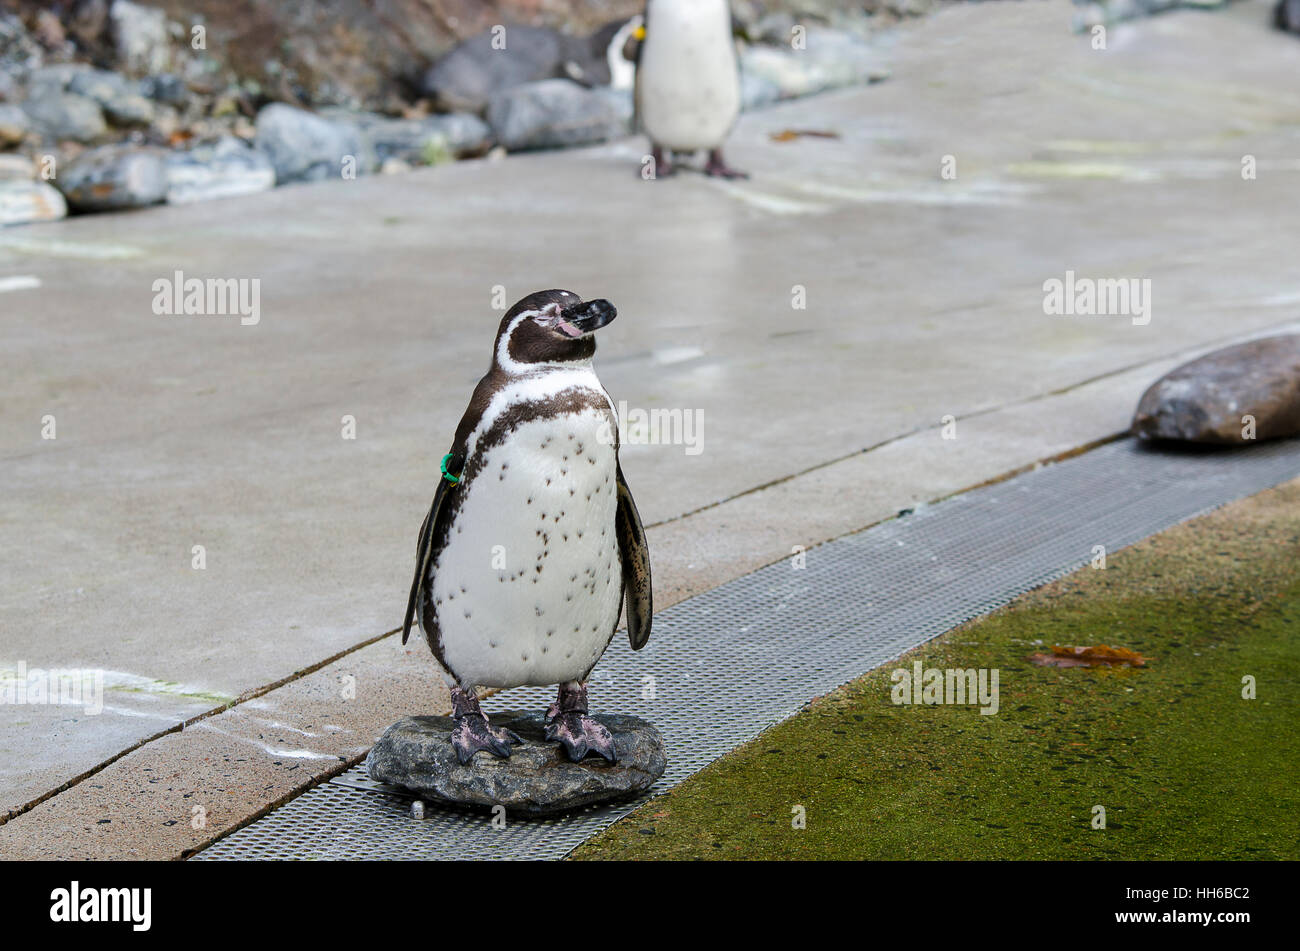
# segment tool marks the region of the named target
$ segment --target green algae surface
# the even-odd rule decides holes
[[[1300,482],[1294,482],[1216,511],[1106,558],[1105,568],[1084,569],[955,630],[814,702],[577,849],[574,859],[1297,859],[1300,841]],[[892,674],[920,660],[925,668],[999,670],[999,711],[985,716],[973,705],[895,705]],[[1137,650],[1150,660],[1145,668],[1059,668],[1035,666],[1027,658],[1054,645],[1104,644]]]

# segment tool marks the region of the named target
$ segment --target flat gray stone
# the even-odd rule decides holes
[[[612,733],[619,762],[613,764],[592,753],[579,763],[571,762],[559,744],[545,740],[542,714],[509,711],[490,715],[493,727],[511,729],[523,739],[523,745],[512,745],[509,760],[478,752],[469,764],[461,766],[449,738],[456,721],[446,716],[410,716],[390,726],[367,757],[367,770],[373,780],[409,789],[427,800],[448,805],[488,808],[502,804],[508,812],[530,815],[549,815],[596,803],[632,797],[646,790],[662,775],[667,763],[662,737],[650,723],[633,716],[594,713],[593,717]]]
[[[1141,438],[1174,440],[1216,444],[1239,444],[1300,434],[1300,333],[1261,338],[1218,350],[1171,370],[1142,395],[1132,423],[1133,432]],[[1245,437],[1245,416],[1255,417],[1254,440]]]
[[[599,143],[625,134],[625,125],[615,106],[607,97],[567,79],[548,79],[515,87],[493,96],[487,109],[487,119],[498,142],[509,151],[562,148]]]

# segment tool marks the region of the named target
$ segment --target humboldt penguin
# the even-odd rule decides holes
[[[559,742],[574,762],[591,752],[617,760],[610,731],[589,716],[586,681],[613,638],[624,600],[630,646],[638,651],[650,637],[652,609],[650,563],[641,519],[620,467],[617,410],[593,369],[594,333],[616,318],[616,308],[606,300],[585,301],[566,290],[547,290],[524,297],[506,313],[496,334],[490,369],[476,387],[441,466],[440,482],[418,537],[416,566],[403,627],[403,644],[417,622],[450,688],[455,725],[450,739],[462,764],[482,749],[503,758],[520,739],[510,731],[493,728],[479,706],[475,688],[559,684],[557,697],[547,712],[546,738]]]
[[[708,151],[706,175],[727,178],[748,178],[747,174],[727,165],[721,149],[741,111],[741,88],[731,12],[727,0],[647,0],[643,24],[627,47],[627,55],[636,62],[634,99],[637,122],[650,139],[656,175],[671,175],[675,169],[668,153]]]

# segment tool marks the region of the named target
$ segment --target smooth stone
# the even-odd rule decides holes
[[[199,145],[187,151],[170,152],[166,157],[167,191],[166,199],[169,204],[182,204],[240,196],[269,190],[276,185],[276,171],[269,158],[260,150],[250,147],[234,136],[225,136],[213,144]]]
[[[74,210],[89,212],[119,210],[142,207],[163,202],[167,196],[168,184],[164,151],[127,145],[107,145],[84,152],[62,168],[55,182]]]
[[[425,74],[421,82],[421,91],[432,99],[442,111],[482,114],[494,95],[519,85],[562,75],[569,42],[554,29],[526,26],[506,26],[504,34],[505,49],[494,48],[498,34],[489,29],[467,39],[436,62]]]
[[[7,148],[18,144],[22,142],[30,128],[30,121],[25,111],[14,105],[0,103],[0,148]]]
[[[379,165],[373,153],[365,142],[357,125],[347,121],[336,120],[281,103],[271,103],[258,113],[256,124],[256,145],[269,156],[275,170],[278,184],[301,181],[317,181],[343,178],[349,158],[357,175],[367,174]]]
[[[502,805],[509,812],[531,815],[545,815],[572,810],[595,803],[633,797],[649,788],[662,775],[667,763],[662,737],[652,725],[638,717],[614,714],[597,714],[592,717],[611,731],[619,761],[612,764],[596,754],[590,754],[579,763],[572,763],[561,746],[544,738],[545,721],[541,713],[511,711],[490,715],[493,727],[512,729],[525,743],[512,746],[508,760],[480,751],[469,764],[461,765],[449,739],[456,722],[447,716],[407,717],[388,728],[367,757],[367,772],[375,781],[403,787],[428,800],[450,805],[486,808]]]
[[[61,219],[67,215],[67,204],[62,194],[47,183],[34,181],[0,180],[0,225],[12,225]]]
[[[1300,333],[1263,338],[1217,350],[1174,369],[1151,386],[1140,399],[1132,424],[1134,433],[1141,438],[1235,445],[1300,434]],[[1243,417],[1249,415],[1255,418],[1255,441],[1243,438]]]
[[[509,151],[561,148],[602,142],[623,135],[626,128],[616,108],[607,97],[567,79],[551,79],[515,87],[493,96],[488,108],[487,118],[497,141]]]
[[[74,75],[68,85],[68,92],[89,98],[98,103],[112,123],[119,126],[147,126],[154,118],[154,108],[150,100],[139,94],[126,79],[118,74],[102,70],[85,70]]]
[[[782,95],[780,87],[769,79],[744,71],[741,75],[741,105],[742,111],[750,111],[763,108],[779,101]]]
[[[35,130],[51,140],[68,140],[84,143],[93,142],[107,134],[107,126],[99,104],[90,98],[70,93],[52,92],[31,97],[22,105]]]

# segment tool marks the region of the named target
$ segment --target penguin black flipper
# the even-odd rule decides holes
[[[615,524],[623,571],[629,640],[633,650],[640,650],[650,638],[653,612],[651,576],[648,549],[640,516],[620,466],[617,466],[618,502]]]
[[[412,582],[403,626],[402,645],[407,643],[412,626],[417,620],[423,586],[427,582],[429,565],[433,552],[432,540],[447,497],[448,480],[440,478],[431,507],[422,524],[418,538],[415,575]],[[462,453],[454,453],[448,461],[448,471],[455,477],[463,470],[464,457]]]

